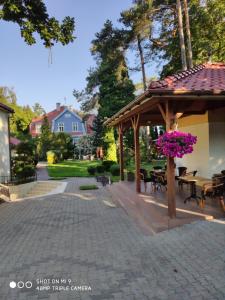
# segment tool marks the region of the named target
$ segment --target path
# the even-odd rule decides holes
[[[47,162],[39,162],[37,165],[37,180],[41,181],[45,181],[49,179],[50,178],[48,174],[47,167]]]
[[[80,192],[78,186],[82,183],[86,183],[85,179],[71,179],[64,194],[45,197],[0,205],[0,239],[1,243],[0,260],[0,288],[1,300],[36,300],[40,299],[61,300],[71,299],[94,300],[104,300],[108,299],[121,300],[169,299],[173,300],[208,299],[212,300],[225,299],[225,286],[224,282],[225,274],[225,221],[211,222],[204,221],[163,232],[153,236],[143,235],[122,208],[113,208],[104,204],[103,200],[111,201],[105,188],[89,192]],[[38,279],[46,279],[51,281],[55,279],[72,280],[71,286],[87,285],[91,287],[92,291],[54,291],[51,283],[50,290],[40,291],[36,289]],[[31,289],[8,288],[11,281],[32,281],[33,285]]]

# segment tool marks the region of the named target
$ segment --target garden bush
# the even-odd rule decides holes
[[[111,166],[117,163],[115,161],[107,160],[105,161],[103,161],[102,164],[104,167],[106,171],[110,171]]]
[[[113,176],[119,176],[120,174],[120,166],[117,164],[115,164],[110,167],[110,171]]]
[[[78,188],[81,190],[95,190],[99,188],[95,185],[82,185]]]
[[[100,165],[96,167],[98,173],[100,173],[100,174],[105,172],[105,167],[102,165]]]
[[[58,159],[58,157],[55,151],[48,151],[47,154],[47,160],[48,164],[53,164],[57,163]]]
[[[29,177],[33,177],[35,174],[35,167],[32,165],[26,165],[22,167],[20,166],[17,170],[16,177],[20,179],[24,179]]]
[[[90,176],[91,175],[95,175],[96,171],[97,171],[96,168],[97,167],[89,166],[87,169],[87,170]]]

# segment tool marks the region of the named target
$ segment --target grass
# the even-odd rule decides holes
[[[101,161],[83,161],[76,160],[74,161],[64,161],[57,164],[48,165],[48,170],[49,176],[53,178],[55,180],[65,179],[67,177],[94,177],[97,175],[90,175],[86,169],[90,166],[95,167],[99,165],[101,165]],[[148,162],[142,162],[141,164],[141,168],[145,168],[148,172],[152,170],[154,166],[164,166],[165,162],[165,161],[161,160],[163,161],[154,161],[150,163]],[[116,182],[120,180],[120,176],[112,176],[110,172],[105,172],[104,176],[110,176],[112,181],[112,182]],[[134,162],[131,162],[129,166],[126,167],[125,171],[128,171],[135,172],[135,167]],[[100,175],[102,174],[97,174]]]
[[[81,190],[95,190],[99,188],[95,185],[82,185],[78,188]]]
[[[87,168],[90,166],[96,167],[96,166],[101,164],[101,162],[99,161],[81,161],[77,160],[75,161],[64,161],[57,164],[52,164],[48,166],[48,172],[50,177],[58,178],[59,177],[93,177],[87,172]]]

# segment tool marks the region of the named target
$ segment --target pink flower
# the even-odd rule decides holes
[[[190,134],[191,133],[186,133],[177,131],[173,131],[171,132],[167,132],[160,136],[157,141],[156,144],[159,152],[164,155],[170,157],[175,157],[182,158],[184,154],[188,154],[193,152],[193,146],[197,141],[197,137]]]

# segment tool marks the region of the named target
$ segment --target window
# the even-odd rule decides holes
[[[70,113],[66,113],[65,116],[65,118],[70,118],[71,116],[71,114]]]
[[[58,132],[64,132],[64,124],[65,123],[62,122],[58,123]]]
[[[41,131],[41,126],[43,125],[40,124],[36,124],[35,128],[36,132],[36,133],[40,133]]]
[[[73,132],[77,132],[78,130],[78,123],[77,122],[73,122],[72,125],[72,130]]]

